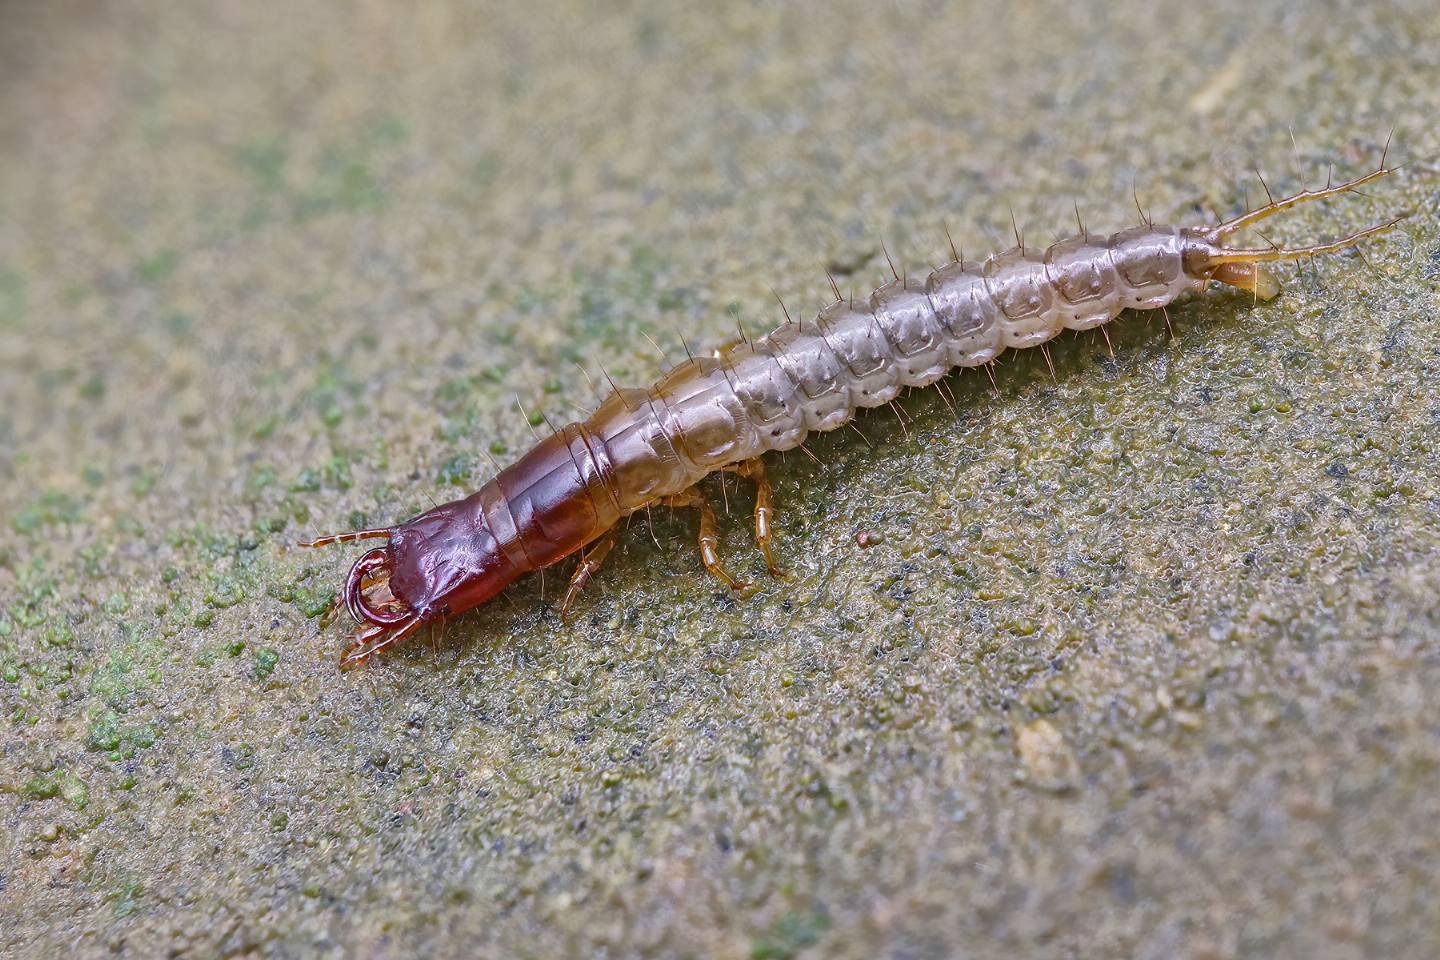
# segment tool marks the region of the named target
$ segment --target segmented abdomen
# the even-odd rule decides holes
[[[754,341],[738,345],[717,358],[701,358],[682,364],[648,390],[618,390],[584,424],[604,444],[614,468],[615,500],[627,511],[689,487],[708,472],[773,451],[797,447],[810,431],[830,431],[851,419],[859,408],[888,404],[902,388],[929,385],[954,367],[986,364],[1004,349],[1038,346],[1065,329],[1089,329],[1112,319],[1125,308],[1154,309],[1205,283],[1184,270],[1184,237],[1178,228],[1154,226],[1131,229],[1106,238],[1074,237],[1059,241],[1043,252],[1016,248],[978,264],[950,263],[921,280],[908,278],[885,284],[865,300],[838,300],[822,309],[814,320],[787,324]]]

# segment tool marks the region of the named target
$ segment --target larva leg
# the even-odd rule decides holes
[[[750,479],[756,486],[755,525],[755,536],[757,544],[765,559],[770,576],[778,578],[783,574],[774,562],[771,549],[773,509],[772,498],[772,489],[765,472],[763,461],[758,457],[736,465],[728,469],[740,476]]]
[[[319,620],[319,624],[321,628],[328,628],[335,620],[339,612],[343,606],[343,598],[341,594],[337,593],[325,610],[322,613]]]
[[[570,581],[560,608],[561,621],[567,620],[570,606],[600,567],[615,543],[615,533],[613,530],[600,538],[581,557],[580,562]]]
[[[413,617],[399,625],[374,625],[356,635],[342,656],[340,666],[343,671],[363,665],[368,659],[379,651],[402,640],[426,622],[418,617]]]
[[[734,579],[723,567],[719,559],[718,546],[717,519],[713,508],[698,488],[693,487],[683,492],[663,498],[660,502],[671,507],[694,507],[700,511],[699,535],[699,546],[703,564],[710,573],[724,582],[733,590],[743,589],[745,584]]]

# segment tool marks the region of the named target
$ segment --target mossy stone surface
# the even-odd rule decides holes
[[[369,5],[12,4],[0,38],[0,951],[7,956],[678,956],[734,958],[999,956],[1424,957],[1438,953],[1440,769],[1440,230],[1440,19],[1429,1],[1321,9],[1281,2],[1035,4],[581,4]],[[645,383],[686,351],[779,321],[772,290],[807,315],[840,287],[866,293],[896,264],[918,274],[949,257],[946,230],[970,257],[1011,245],[1012,217],[1033,245],[1085,225],[1106,232],[1138,217],[1193,223],[1261,200],[1255,165],[1278,194],[1373,166],[1392,126],[1402,171],[1359,196],[1276,219],[1273,238],[1298,243],[1408,211],[1401,228],[1357,252],[1283,271],[1284,295],[1263,305],[1223,291],[1086,335],[1020,354],[879,411],[772,463],[784,581],[769,581],[748,537],[749,490],[716,483],[727,561],[756,589],[728,597],[699,568],[693,516],[661,510],[636,519],[568,625],[557,618],[562,569],[351,675],[336,671],[343,630],[318,625],[355,549],[295,550],[302,536],[400,520],[477,483],[545,427],[593,407],[598,382]]]

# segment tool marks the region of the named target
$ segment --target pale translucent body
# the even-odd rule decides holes
[[[1195,264],[1196,236],[1175,227],[1145,226],[1106,237],[1069,237],[1044,251],[1013,249],[979,264],[950,263],[921,280],[912,278],[886,283],[865,300],[839,300],[822,309],[814,320],[787,324],[750,343],[743,343],[714,358],[701,358],[682,364],[648,390],[618,390],[582,426],[602,446],[614,474],[614,506],[622,516],[661,497],[681,492],[712,471],[774,451],[795,448],[810,432],[834,430],[855,416],[858,409],[888,404],[902,388],[928,386],[953,368],[986,364],[1005,349],[1038,346],[1065,329],[1085,330],[1105,323],[1127,308],[1154,309],[1205,286],[1206,276],[1186,270],[1187,251]]]

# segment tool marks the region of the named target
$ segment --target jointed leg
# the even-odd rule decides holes
[[[570,581],[560,608],[561,621],[568,619],[568,611],[572,603],[600,567],[615,543],[616,535],[613,529],[595,542],[590,548],[581,555],[580,561]]]
[[[344,671],[360,666],[379,651],[402,640],[426,622],[418,617],[414,617],[398,625],[372,625],[354,635],[350,643],[341,658],[340,667]]]
[[[773,560],[771,549],[771,525],[774,514],[772,502],[772,489],[766,476],[763,462],[759,457],[738,464],[728,469],[739,475],[748,478],[755,484],[756,492],[755,519],[755,535],[756,541],[765,559],[771,577],[779,577],[783,575]]]
[[[710,573],[723,581],[733,590],[741,590],[745,585],[727,573],[719,561],[718,548],[717,519],[712,506],[697,487],[693,487],[681,493],[666,497],[660,502],[673,507],[694,507],[700,511],[699,544],[703,564]]]
[[[322,613],[318,622],[322,629],[328,628],[335,620],[339,612],[344,606],[343,594],[337,593]]]

